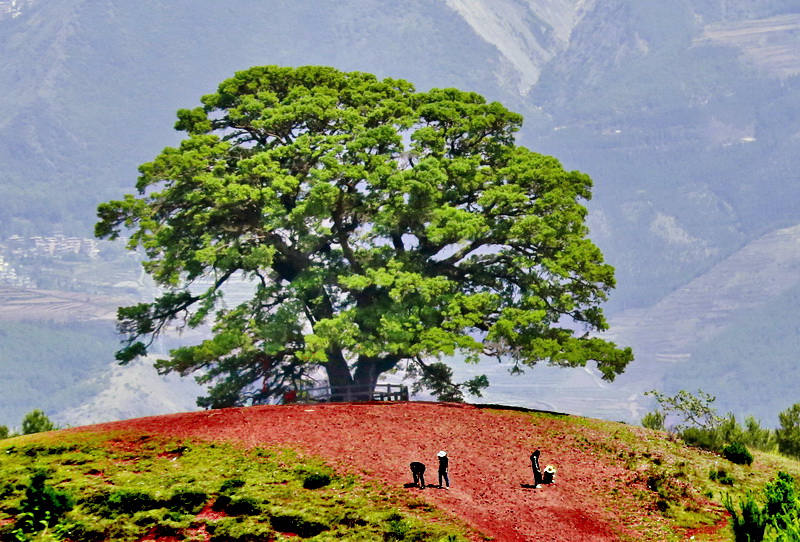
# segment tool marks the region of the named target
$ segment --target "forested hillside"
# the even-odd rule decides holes
[[[477,91],[526,116],[518,143],[560,159],[567,169],[586,171],[596,182],[588,220],[591,236],[617,271],[618,285],[607,308],[612,322],[621,322],[616,342],[638,341],[636,371],[662,374],[665,390],[704,387],[714,373],[727,375],[713,391],[728,408],[749,411],[741,383],[774,391],[758,401],[758,413],[766,419],[799,399],[790,387],[798,337],[797,314],[786,300],[800,285],[754,292],[757,301],[708,337],[686,344],[679,358],[671,357],[654,341],[628,331],[639,321],[665,321],[662,301],[770,233],[799,224],[800,118],[800,7],[794,1],[694,0],[675,2],[544,0],[417,0],[393,4],[373,0],[233,2],[147,0],[140,2],[72,0],[0,2],[0,190],[0,266],[29,276],[33,265],[46,271],[34,286],[149,297],[152,293],[140,278],[133,259],[112,250],[97,255],[96,285],[86,284],[86,262],[59,254],[40,264],[10,253],[12,235],[91,237],[97,204],[132,191],[139,165],[179,139],[173,129],[176,109],[193,107],[222,80],[252,65],[326,65],[407,79],[420,89],[448,86]],[[626,418],[644,404],[627,392],[637,384],[623,381],[604,416]],[[84,371],[112,361],[108,354],[88,351],[84,361],[56,363],[70,382]],[[562,389],[541,392],[541,398],[562,396],[573,412],[587,393],[585,408],[594,410],[600,397],[582,385],[565,395]],[[687,326],[706,317],[706,306],[694,306],[674,315]],[[727,292],[708,280],[704,297],[725,304]],[[524,397],[536,371],[516,379]],[[15,424],[19,413],[0,410],[0,423]],[[45,394],[34,390],[29,408],[44,407]],[[0,359],[2,372],[16,366]],[[741,272],[730,266],[726,278]],[[774,362],[770,371],[754,369]]]

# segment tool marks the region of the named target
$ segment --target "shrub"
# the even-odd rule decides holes
[[[387,524],[385,535],[385,539],[393,541],[393,540],[402,541],[406,539],[411,529],[409,525],[402,519],[397,519],[393,520],[390,520]]]
[[[713,481],[726,485],[734,485],[734,480],[728,472],[724,469],[711,469],[709,473],[709,478]]]
[[[246,481],[236,478],[232,479],[227,479],[221,484],[219,492],[223,494],[231,492],[244,486]]]
[[[693,446],[716,452],[721,452],[728,445],[737,442],[741,443],[743,439],[744,431],[737,422],[734,415],[729,413],[724,417],[718,417],[715,425],[704,427],[688,427],[682,430],[680,434],[681,437],[687,445]]]
[[[257,515],[261,513],[263,509],[262,503],[257,499],[245,496],[241,497],[230,497],[222,495],[218,498],[215,508],[231,516],[248,516]],[[217,502],[220,506],[216,506]]]
[[[793,406],[779,414],[780,428],[775,431],[779,451],[784,454],[800,459],[800,403],[793,404]]]
[[[751,465],[753,461],[753,457],[747,447],[737,441],[726,446],[722,450],[722,455],[728,460],[736,464],[747,465]]]
[[[765,485],[766,503],[765,509],[768,516],[778,529],[784,529],[798,518],[798,503],[794,477],[782,471],[777,474],[776,479]]]
[[[58,427],[45,415],[43,411],[36,409],[25,415],[22,421],[21,430],[22,434],[26,435],[58,429]]]
[[[275,530],[285,533],[292,533],[304,538],[309,538],[317,535],[329,529],[328,525],[311,519],[300,513],[281,513],[270,517],[270,523]]]
[[[190,489],[179,489],[171,496],[166,506],[174,511],[187,513],[200,511],[198,510],[208,499],[208,495],[202,491]]]
[[[323,473],[313,472],[306,475],[303,480],[303,487],[306,489],[318,489],[326,486],[331,483],[331,479],[330,475]]]
[[[765,485],[766,504],[762,507],[758,506],[752,494],[748,492],[744,500],[740,500],[740,513],[736,511],[730,498],[723,499],[725,506],[731,515],[731,524],[736,542],[759,542],[766,539],[772,542],[792,542],[800,539],[800,527],[798,523],[800,508],[798,504],[795,482],[792,476],[784,472],[779,472],[775,479]]]
[[[724,500],[724,505],[731,517],[731,525],[733,532],[735,542],[761,542],[763,539],[767,521],[767,517],[764,509],[760,508],[751,492],[748,491],[744,499],[739,500],[740,511],[737,511],[729,495]]]
[[[773,451],[776,445],[775,433],[771,430],[767,428],[761,428],[760,422],[752,416],[748,416],[745,420],[745,430],[742,436],[742,440],[743,444],[755,449],[763,451]]]
[[[160,508],[162,504],[150,494],[141,491],[122,489],[113,492],[107,495],[101,508],[100,512],[108,516],[112,516],[120,514],[125,514],[132,515],[138,512]]]
[[[714,397],[700,390],[694,395],[681,389],[675,396],[669,397],[655,390],[650,390],[644,395],[654,395],[665,414],[672,413],[682,418],[683,422],[675,427],[676,431],[681,432],[687,427],[696,427],[707,429],[715,427],[720,420],[711,404],[715,401]]]
[[[641,422],[642,426],[649,429],[662,431],[665,430],[665,426],[666,414],[663,412],[657,410],[650,413],[645,414]]]
[[[75,503],[68,493],[54,488],[46,483],[47,473],[42,470],[36,470],[33,475],[25,492],[25,496],[20,505],[20,512],[15,523],[17,528],[27,533],[38,531],[45,527],[52,527],[58,523],[66,512],[71,511]]]
[[[717,451],[719,447],[718,435],[712,430],[693,427],[689,427],[680,432],[680,436],[686,445],[700,448],[708,450]]]
[[[265,524],[247,524],[242,522],[235,518],[225,518],[220,520],[209,522],[206,527],[210,535],[209,542],[260,542],[266,540],[274,540],[275,536],[275,532]]]

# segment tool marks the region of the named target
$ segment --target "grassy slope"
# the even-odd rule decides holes
[[[146,536],[165,541],[174,536],[190,540],[245,540],[252,536],[282,540],[290,533],[302,532],[312,540],[476,540],[476,535],[454,518],[413,494],[392,489],[350,474],[338,474],[319,460],[287,448],[241,448],[230,444],[176,439],[137,432],[119,433],[77,432],[73,430],[14,438],[0,442],[0,540],[15,540],[11,534],[34,469],[46,469],[49,484],[73,496],[77,505],[60,522],[75,540],[139,540]],[[723,523],[721,498],[728,493],[736,499],[748,490],[760,494],[763,486],[780,469],[800,478],[800,464],[781,457],[757,453],[752,467],[733,465],[717,455],[688,448],[662,434],[618,423],[575,417],[558,417],[560,434],[567,429],[582,454],[600,456],[610,463],[623,463],[631,475],[627,484],[609,483],[606,501],[612,513],[636,531],[642,540],[669,540],[694,535],[696,540],[731,540],[731,535]],[[733,481],[733,486],[710,480],[709,472],[723,470]],[[304,489],[307,480],[330,477],[330,483],[317,489]],[[529,413],[534,426],[549,415]],[[35,540],[54,540],[40,535]]]
[[[48,531],[61,533],[69,540],[99,540],[134,541],[146,536],[150,539],[213,540],[285,540],[296,534],[316,540],[464,540],[460,533],[466,529],[423,502],[351,476],[336,476],[331,469],[315,458],[302,457],[290,449],[241,449],[228,444],[184,441],[131,433],[104,434],[55,432],[5,440],[0,450],[3,455],[0,476],[0,540],[16,540],[14,518],[20,514],[33,470],[47,471],[47,484],[72,496],[76,506]],[[52,540],[40,534],[34,540]]]

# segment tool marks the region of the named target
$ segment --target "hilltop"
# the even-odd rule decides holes
[[[560,414],[461,404],[410,402],[261,406],[158,416],[82,427],[2,441],[0,449],[26,450],[38,442],[40,456],[42,439],[63,443],[79,439],[106,438],[114,450],[127,450],[128,458],[115,462],[128,473],[123,476],[131,483],[156,460],[138,455],[147,439],[169,438],[171,450],[157,455],[163,459],[189,461],[192,442],[228,443],[239,449],[294,449],[304,456],[320,458],[340,476],[355,477],[388,489],[404,514],[418,515],[437,509],[445,514],[436,523],[459,525],[469,539],[504,541],[545,540],[559,541],[666,540],[730,540],[726,515],[720,503],[724,495],[740,496],[747,488],[757,491],[780,470],[800,473],[795,462],[758,453],[752,467],[737,466],[716,455],[683,446],[662,433],[623,424]],[[553,464],[557,469],[556,484],[534,490],[528,456],[536,447],[542,451],[542,465]],[[436,452],[444,448],[450,456],[451,491],[430,486],[436,483]],[[428,489],[410,488],[409,462],[419,460],[428,464]],[[214,503],[205,502],[206,511],[192,521],[196,539],[213,540],[196,533],[213,527],[207,508]],[[93,479],[104,476],[103,471],[73,457],[62,464],[80,464]],[[11,521],[9,510],[0,508],[0,528]],[[728,485],[709,479],[712,472],[727,474]],[[137,540],[175,540],[150,534]],[[170,490],[165,479],[161,493]]]

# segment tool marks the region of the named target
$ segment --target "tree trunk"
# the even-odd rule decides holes
[[[364,397],[357,400],[371,400],[380,375],[392,369],[399,363],[400,359],[393,356],[382,358],[372,358],[361,356],[358,361],[353,379],[359,393],[363,393]]]
[[[337,349],[328,352],[328,361],[325,366],[331,393],[330,402],[337,402],[350,401],[351,392],[354,382],[347,363],[341,351]]]

